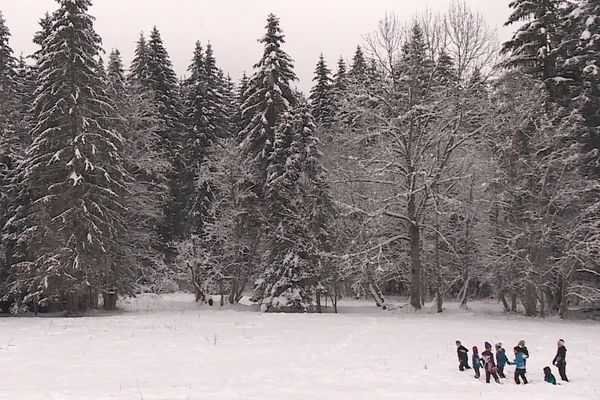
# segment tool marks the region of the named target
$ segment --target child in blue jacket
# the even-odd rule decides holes
[[[520,384],[520,377],[523,381],[523,384],[527,384],[528,381],[525,375],[526,373],[526,361],[525,361],[527,357],[525,353],[521,349],[519,346],[514,347],[515,358],[514,363],[516,367],[514,377],[516,384]]]
[[[502,348],[502,343],[497,343],[495,346],[496,353],[496,357],[498,372],[499,377],[502,378],[506,378],[505,374],[504,373],[504,368],[506,364],[511,365],[505,353],[505,349]]]
[[[555,385],[557,384],[556,381],[556,379],[552,373],[550,367],[546,366],[543,370],[544,374],[544,378],[545,382]]]
[[[475,378],[479,379],[480,377],[480,368],[483,367],[483,361],[480,357],[479,355],[477,346],[473,346],[472,351],[473,351],[472,358],[472,363],[475,374]]]

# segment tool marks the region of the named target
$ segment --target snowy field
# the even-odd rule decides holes
[[[512,398],[532,400],[600,399],[600,324],[593,322],[564,322],[557,319],[542,320],[503,315],[495,303],[476,303],[472,312],[458,311],[453,304],[445,315],[382,311],[365,301],[344,302],[340,314],[260,314],[250,306],[239,305],[236,309],[202,306],[193,302],[190,295],[178,294],[160,297],[147,295],[122,304],[123,312],[80,318],[0,318],[0,364],[2,368],[0,399],[147,400],[226,399],[458,399],[462,400]],[[500,386],[475,379],[471,371],[458,372],[454,342],[458,338],[470,349],[474,344],[483,349],[483,341],[503,342],[508,352],[519,339],[525,339],[531,355],[528,365],[529,386],[518,386],[510,379]],[[568,374],[572,382],[557,387],[543,382],[542,367],[552,364],[557,338],[565,338],[567,347]]]

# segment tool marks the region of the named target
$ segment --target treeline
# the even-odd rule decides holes
[[[139,38],[131,67],[126,72],[117,49],[111,52],[104,66],[100,37],[94,32],[89,0],[58,0],[59,9],[43,18],[33,40],[39,47],[28,61],[14,57],[4,19],[0,16],[0,288],[4,309],[12,312],[65,310],[72,313],[100,306],[114,310],[119,296],[178,288],[194,290],[197,300],[220,293],[222,302],[237,303],[248,289],[263,311],[282,309],[320,310],[324,295],[335,307],[341,295],[367,295],[386,308],[385,294],[407,295],[416,310],[434,297],[439,312],[446,298],[497,297],[509,312],[521,301],[528,315],[566,313],[568,305],[595,305],[600,301],[599,134],[600,7],[592,1],[513,1],[509,24],[521,24],[513,38],[500,48],[480,15],[457,1],[445,15],[422,14],[406,25],[390,14],[356,51],[349,66],[341,57],[333,74],[321,55],[315,70],[314,86],[307,98],[294,88],[293,60],[284,50],[284,36],[276,16],[269,15],[262,43],[264,51],[251,76],[235,83],[218,67],[211,45],[197,42],[186,77],[178,81],[157,28]]]

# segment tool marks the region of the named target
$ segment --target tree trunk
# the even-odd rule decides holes
[[[410,250],[411,274],[410,299],[411,306],[416,309],[421,309],[421,279],[422,269],[420,255],[420,236],[419,227],[414,222],[409,225]]]
[[[318,313],[322,313],[321,304],[321,292],[322,291],[318,290],[316,292],[316,305],[317,311]]]
[[[503,305],[505,312],[509,312],[510,311],[510,307],[506,299],[505,294],[504,292],[501,292],[499,296],[500,299]]]
[[[470,255],[471,247],[471,215],[469,210],[469,212],[465,222],[465,254],[463,260],[463,277],[465,284],[463,295],[460,307],[465,308],[467,307],[468,297],[468,293],[470,278],[470,267],[471,259]],[[474,178],[472,178],[470,187],[469,196],[469,206],[472,206],[473,202],[473,192]]]
[[[537,316],[537,297],[536,288],[533,283],[530,282],[526,284],[525,293],[525,311],[527,316]]]
[[[435,250],[434,255],[436,275],[436,300],[437,312],[439,313],[443,312],[443,299],[442,280],[442,276],[440,259],[439,250],[439,236],[440,235],[436,234],[435,239]],[[439,231],[439,225],[438,228]]]
[[[514,294],[511,294],[511,304],[510,311],[515,312],[517,311],[517,299],[518,297],[516,293],[512,293]]]
[[[462,291],[461,302],[460,308],[466,308],[467,304],[468,296],[469,283],[470,283],[468,275],[468,271],[467,269],[467,274]]]
[[[564,319],[566,315],[568,308],[568,295],[570,283],[573,277],[575,271],[575,267],[572,267],[566,277],[561,278],[560,306],[559,304],[559,316]]]
[[[116,292],[106,292],[108,293],[103,293],[103,308],[106,310],[115,310],[116,308],[117,300],[118,296]]]
[[[74,315],[81,311],[80,304],[80,298],[79,294],[74,292],[71,292],[67,294],[66,299],[66,307],[67,315]]]

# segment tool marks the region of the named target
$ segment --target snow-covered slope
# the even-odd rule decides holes
[[[0,399],[132,400],[239,399],[462,399],[522,398],[529,400],[600,399],[600,354],[599,350],[600,326],[593,322],[565,322],[555,319],[542,320],[502,315],[495,304],[475,304],[473,312],[461,312],[452,305],[445,315],[384,312],[365,302],[353,301],[342,304],[343,314],[262,314],[243,304],[231,310],[194,304],[190,295],[146,296],[121,304],[125,312],[81,318],[0,318],[0,361],[2,368]],[[484,341],[504,343],[508,352],[521,339],[525,339],[531,355],[527,365],[531,385],[518,386],[509,378],[501,386],[475,379],[471,371],[458,372],[454,341],[459,339],[470,349],[474,344],[482,348]],[[573,382],[559,386],[543,383],[542,367],[551,364],[558,338],[564,338],[568,349],[568,373]]]

